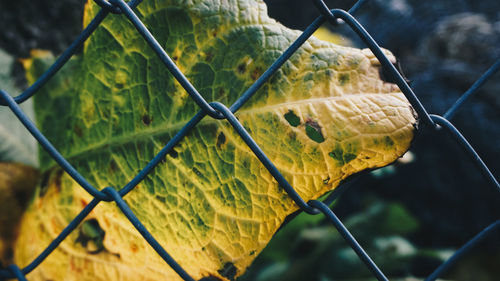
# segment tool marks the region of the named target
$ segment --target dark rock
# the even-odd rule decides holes
[[[420,56],[428,58],[426,68],[433,70],[441,80],[458,89],[465,90],[477,80],[482,73],[492,65],[495,61],[500,59],[500,33],[499,22],[489,21],[483,14],[463,13],[444,18],[444,19],[437,24],[436,29],[424,39],[418,52]],[[479,94],[479,98],[482,98],[494,104],[500,109],[500,95],[497,94],[500,87],[500,73],[491,79],[482,89]]]
[[[56,53],[62,52],[71,42],[81,30],[82,22],[84,0],[39,1],[20,0],[16,1],[2,1],[2,7],[0,10],[0,24],[3,30],[0,34],[0,48],[4,49],[8,52],[17,57],[28,57],[30,49],[43,49],[50,50]]]

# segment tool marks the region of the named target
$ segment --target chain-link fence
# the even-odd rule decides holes
[[[500,69],[500,59],[490,69],[468,89],[444,115],[429,115],[405,80],[360,23],[352,15],[367,1],[359,0],[348,12],[337,9],[330,10],[322,0],[312,1],[321,14],[296,40],[240,97],[236,102],[229,107],[219,102],[208,103],[198,92],[174,63],[133,11],[136,6],[140,4],[141,0],[133,0],[127,3],[123,0],[94,0],[102,8],[97,15],[69,47],[37,81],[20,95],[13,98],[5,90],[0,90],[0,105],[9,107],[40,144],[66,172],[88,192],[95,197],[51,243],[41,254],[28,265],[21,269],[15,264],[0,270],[0,279],[16,278],[20,280],[27,280],[25,276],[37,267],[86,217],[101,201],[108,202],[114,201],[128,219],[157,253],[185,280],[194,280],[164,249],[138,219],[123,199],[126,194],[133,190],[196,125],[206,116],[217,119],[226,119],[286,192],[302,210],[311,215],[323,213],[334,226],[378,280],[389,280],[382,272],[334,213],[329,206],[349,184],[338,186],[323,202],[315,200],[305,202],[268,158],[234,115],[302,45],[326,21],[333,25],[346,24],[361,38],[381,63],[386,75],[399,86],[419,116],[422,130],[436,131],[444,130],[467,152],[485,178],[500,192],[500,185],[488,168],[467,141],[450,121],[467,100],[496,72]],[[100,24],[109,14],[124,14],[133,24],[168,69],[201,109],[162,149],[129,183],[119,190],[109,187],[99,190],[92,186],[57,150],[45,137],[22,111],[18,105],[31,97],[50,80]],[[426,280],[435,280],[472,248],[489,235],[500,229],[500,220],[497,220],[465,244],[431,274]]]

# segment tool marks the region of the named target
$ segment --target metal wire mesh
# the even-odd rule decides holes
[[[500,59],[459,98],[455,104],[442,116],[429,114],[403,78],[370,35],[352,15],[361,7],[365,0],[358,1],[348,12],[337,9],[330,10],[322,0],[312,1],[321,14],[271,66],[241,96],[235,103],[228,107],[218,102],[208,103],[198,92],[174,63],[133,11],[142,0],[133,0],[127,3],[123,0],[93,0],[102,7],[100,11],[78,37],[43,75],[32,85],[20,95],[13,98],[5,90],[0,90],[0,105],[9,107],[40,144],[69,175],[94,197],[94,198],[51,243],[43,252],[28,265],[21,269],[14,264],[0,270],[0,279],[16,278],[20,280],[27,280],[25,276],[37,267],[85,218],[100,202],[115,202],[127,218],[157,253],[185,280],[194,280],[164,249],[134,214],[123,199],[126,194],[133,190],[172,149],[191,130],[206,116],[218,119],[226,119],[282,187],[302,210],[310,214],[323,213],[334,226],[378,280],[389,280],[328,206],[347,185],[337,187],[323,202],[315,200],[307,202],[303,200],[259,147],[234,115],[257,91],[294,53],[321,25],[327,21],[334,25],[347,24],[364,42],[380,62],[386,73],[396,83],[418,113],[423,129],[433,131],[444,130],[462,146],[463,150],[467,152],[485,178],[500,192],[500,185],[488,168],[463,136],[449,121],[464,104],[500,67]],[[104,19],[111,14],[123,14],[128,18],[169,70],[200,108],[200,110],[162,149],[133,179],[118,191],[110,187],[99,190],[91,185],[51,144],[22,111],[18,105],[33,96],[67,62],[77,49],[96,29]],[[435,280],[472,248],[489,235],[500,229],[499,219],[470,240],[432,273],[426,280]]]

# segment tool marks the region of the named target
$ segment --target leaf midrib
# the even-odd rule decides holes
[[[157,128],[159,127],[147,128],[135,133],[110,138],[106,138],[99,142],[86,147],[86,148],[64,156],[69,160],[77,158],[81,155],[84,155],[91,152],[94,153],[104,148],[106,149],[131,142],[131,141],[138,142],[148,138],[153,138],[157,136],[179,131],[189,120],[185,120],[174,123],[167,127]],[[264,112],[271,112],[278,108],[300,104],[321,102],[333,100],[347,99],[362,96],[394,94],[399,94],[399,92],[387,93],[382,93],[346,94],[339,96],[306,99],[291,101],[260,107],[255,107],[246,109],[242,109],[235,114],[240,115]],[[204,118],[199,125],[215,124],[224,120],[208,119]],[[56,164],[52,164],[48,169],[52,168]]]

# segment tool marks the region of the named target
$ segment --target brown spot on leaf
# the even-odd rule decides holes
[[[390,148],[390,147],[394,146],[395,143],[394,142],[389,136],[385,136],[383,140],[385,145]]]
[[[251,73],[251,77],[254,81],[258,79],[262,74],[262,69],[258,67],[254,69],[253,69]]]
[[[109,169],[111,173],[115,173],[118,169],[118,167],[116,162],[113,158],[110,162],[109,167]]]
[[[75,265],[75,263],[74,259],[70,259],[70,263],[71,271],[79,273],[83,272],[81,271],[83,270],[79,267]]]
[[[147,126],[151,124],[152,120],[152,118],[148,115],[146,114],[142,116],[142,122]]]
[[[243,62],[241,63],[237,66],[237,70],[239,74],[244,74],[246,71],[246,64],[247,63]]]
[[[138,246],[135,244],[131,244],[131,250],[134,254],[135,253],[138,251]]]
[[[349,74],[347,73],[342,73],[340,74],[338,79],[341,86],[342,86],[349,82],[350,78]]]
[[[76,135],[81,138],[82,136],[83,138],[83,131],[81,127],[77,125],[76,126],[75,124],[73,129]]]
[[[61,169],[58,169],[55,175],[54,182],[57,192],[60,192],[61,190],[61,180],[64,173],[65,172]]]
[[[178,156],[178,154],[176,150],[172,148],[170,152],[168,154],[173,158],[177,158]]]
[[[213,57],[213,53],[211,52],[206,52],[205,55],[205,59],[208,63],[209,62],[211,61]]]
[[[85,200],[83,199],[80,199],[80,202],[82,207],[86,207],[88,204],[89,203]]]
[[[218,98],[220,98],[224,96],[225,92],[223,88],[220,88],[218,92]]]
[[[216,146],[219,148],[226,143],[226,137],[224,133],[222,132],[221,132],[218,134]]]

